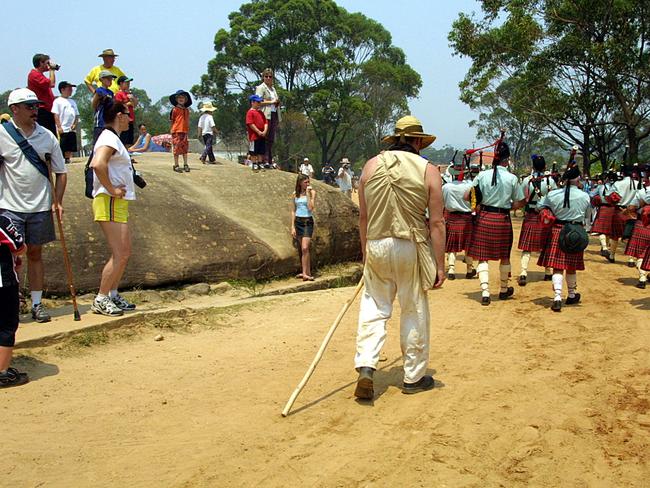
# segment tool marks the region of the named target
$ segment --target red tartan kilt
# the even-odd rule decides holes
[[[632,236],[629,240],[625,250],[625,254],[631,256],[638,258],[644,258],[646,251],[650,246],[650,226],[644,226],[640,220],[637,220],[633,232]]]
[[[611,238],[620,239],[622,236],[625,223],[625,219],[617,207],[603,206],[598,208],[598,212],[595,220],[590,230],[593,233],[604,234]]]
[[[642,262],[641,267],[644,271],[650,271],[650,247],[646,249],[645,255]]]
[[[531,252],[537,252],[541,251],[549,235],[549,226],[544,226],[542,223],[538,213],[533,211],[525,212],[524,220],[522,224],[518,245],[518,249]]]
[[[582,252],[571,254],[564,253],[559,246],[559,239],[560,233],[564,224],[553,224],[550,235],[545,247],[542,250],[539,258],[537,264],[542,267],[549,267],[566,270],[567,269],[584,270],[584,253]]]
[[[513,242],[513,231],[509,213],[505,214],[485,211],[480,211],[476,219],[473,229],[472,236],[467,254],[471,257],[480,261],[509,259]]]
[[[473,217],[471,213],[454,213],[448,212],[446,219],[446,252],[460,252],[468,249],[470,244],[473,226]]]

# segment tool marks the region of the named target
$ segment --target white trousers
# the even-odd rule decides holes
[[[415,383],[425,375],[429,357],[429,329],[430,319],[426,292],[422,290],[418,274],[416,244],[408,240],[392,238],[367,241],[364,275],[365,288],[361,299],[358,328],[355,367],[370,367],[376,369],[380,352],[387,336],[386,323],[392,314],[393,304],[396,294],[401,308],[400,323],[400,341],[404,364],[404,383]]]

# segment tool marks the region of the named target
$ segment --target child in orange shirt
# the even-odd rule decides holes
[[[173,170],[180,173],[190,171],[187,161],[189,122],[190,112],[188,107],[192,105],[192,101],[189,93],[183,90],[179,90],[169,97],[170,102],[174,107],[171,113],[171,130],[173,147],[174,163]],[[179,166],[178,159],[179,154],[183,156],[184,166],[182,170]]]

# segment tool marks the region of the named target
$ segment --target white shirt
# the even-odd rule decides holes
[[[198,127],[202,130],[202,135],[211,134],[213,133],[213,128],[215,127],[215,123],[213,117],[211,113],[203,113],[200,117],[198,121]]]
[[[311,177],[314,171],[312,165],[308,163],[302,163],[300,167],[299,172],[304,175],[309,176]]]
[[[468,201],[464,200],[464,195],[472,186],[472,180],[465,180],[463,181],[453,181],[442,186],[442,190],[445,209],[454,212],[471,212],[471,207]]]
[[[25,213],[33,213],[51,210],[52,200],[51,184],[29,161],[10,135],[2,128],[0,132],[0,156],[4,159],[4,163],[0,164],[0,208]],[[43,160],[45,161],[45,154],[51,154],[51,167],[53,172],[59,174],[67,172],[63,156],[56,138],[50,131],[36,124],[31,136],[25,138]],[[25,136],[21,129],[17,128],[19,133]],[[13,120],[7,123],[14,124]]]
[[[617,205],[620,206],[627,206],[631,205],[636,195],[637,190],[636,189],[637,183],[628,176],[618,181],[613,184],[614,189],[621,197],[621,199]]]
[[[338,177],[339,181],[338,183],[341,191],[347,191],[352,189],[352,183],[351,185],[352,178],[352,174],[350,170],[345,170],[342,166],[338,172]]]
[[[135,200],[135,186],[133,180],[133,170],[129,153],[116,134],[105,128],[99,136],[95,145],[95,150],[102,146],[106,146],[117,150],[109,160],[108,169],[109,178],[113,187],[125,187],[126,193],[123,199],[128,200]],[[101,193],[111,195],[100,182],[93,170],[94,177],[92,197],[94,197]]]
[[[62,127],[64,132],[70,132],[72,129],[72,125],[79,114],[78,108],[76,102],[70,98],[58,97],[54,100],[51,112],[58,115]]]

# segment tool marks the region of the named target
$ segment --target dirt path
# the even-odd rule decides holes
[[[0,391],[5,420],[2,485],[21,487],[265,487],[310,486],[322,487],[541,486],[599,487],[648,486],[650,450],[650,335],[648,329],[649,291],[634,289],[635,273],[621,264],[607,265],[591,248],[586,258],[590,275],[578,276],[584,304],[555,314],[550,311],[550,289],[534,266],[530,285],[516,289],[515,299],[480,307],[477,280],[457,279],[431,295],[432,318],[431,368],[439,384],[433,391],[411,396],[400,394],[401,366],[397,328],[393,319],[385,352],[388,358],[377,374],[377,397],[371,406],[353,401],[353,360],[357,303],[353,306],[336,333],[323,360],[287,419],[280,416],[282,406],[308,366],[324,335],[352,287],[285,296],[220,312],[201,312],[183,322],[152,325],[176,327],[163,330],[165,341],[152,340],[161,330],[147,326],[135,337],[100,336],[99,344],[88,348],[64,346],[22,351],[19,363],[35,380],[25,387]]]

